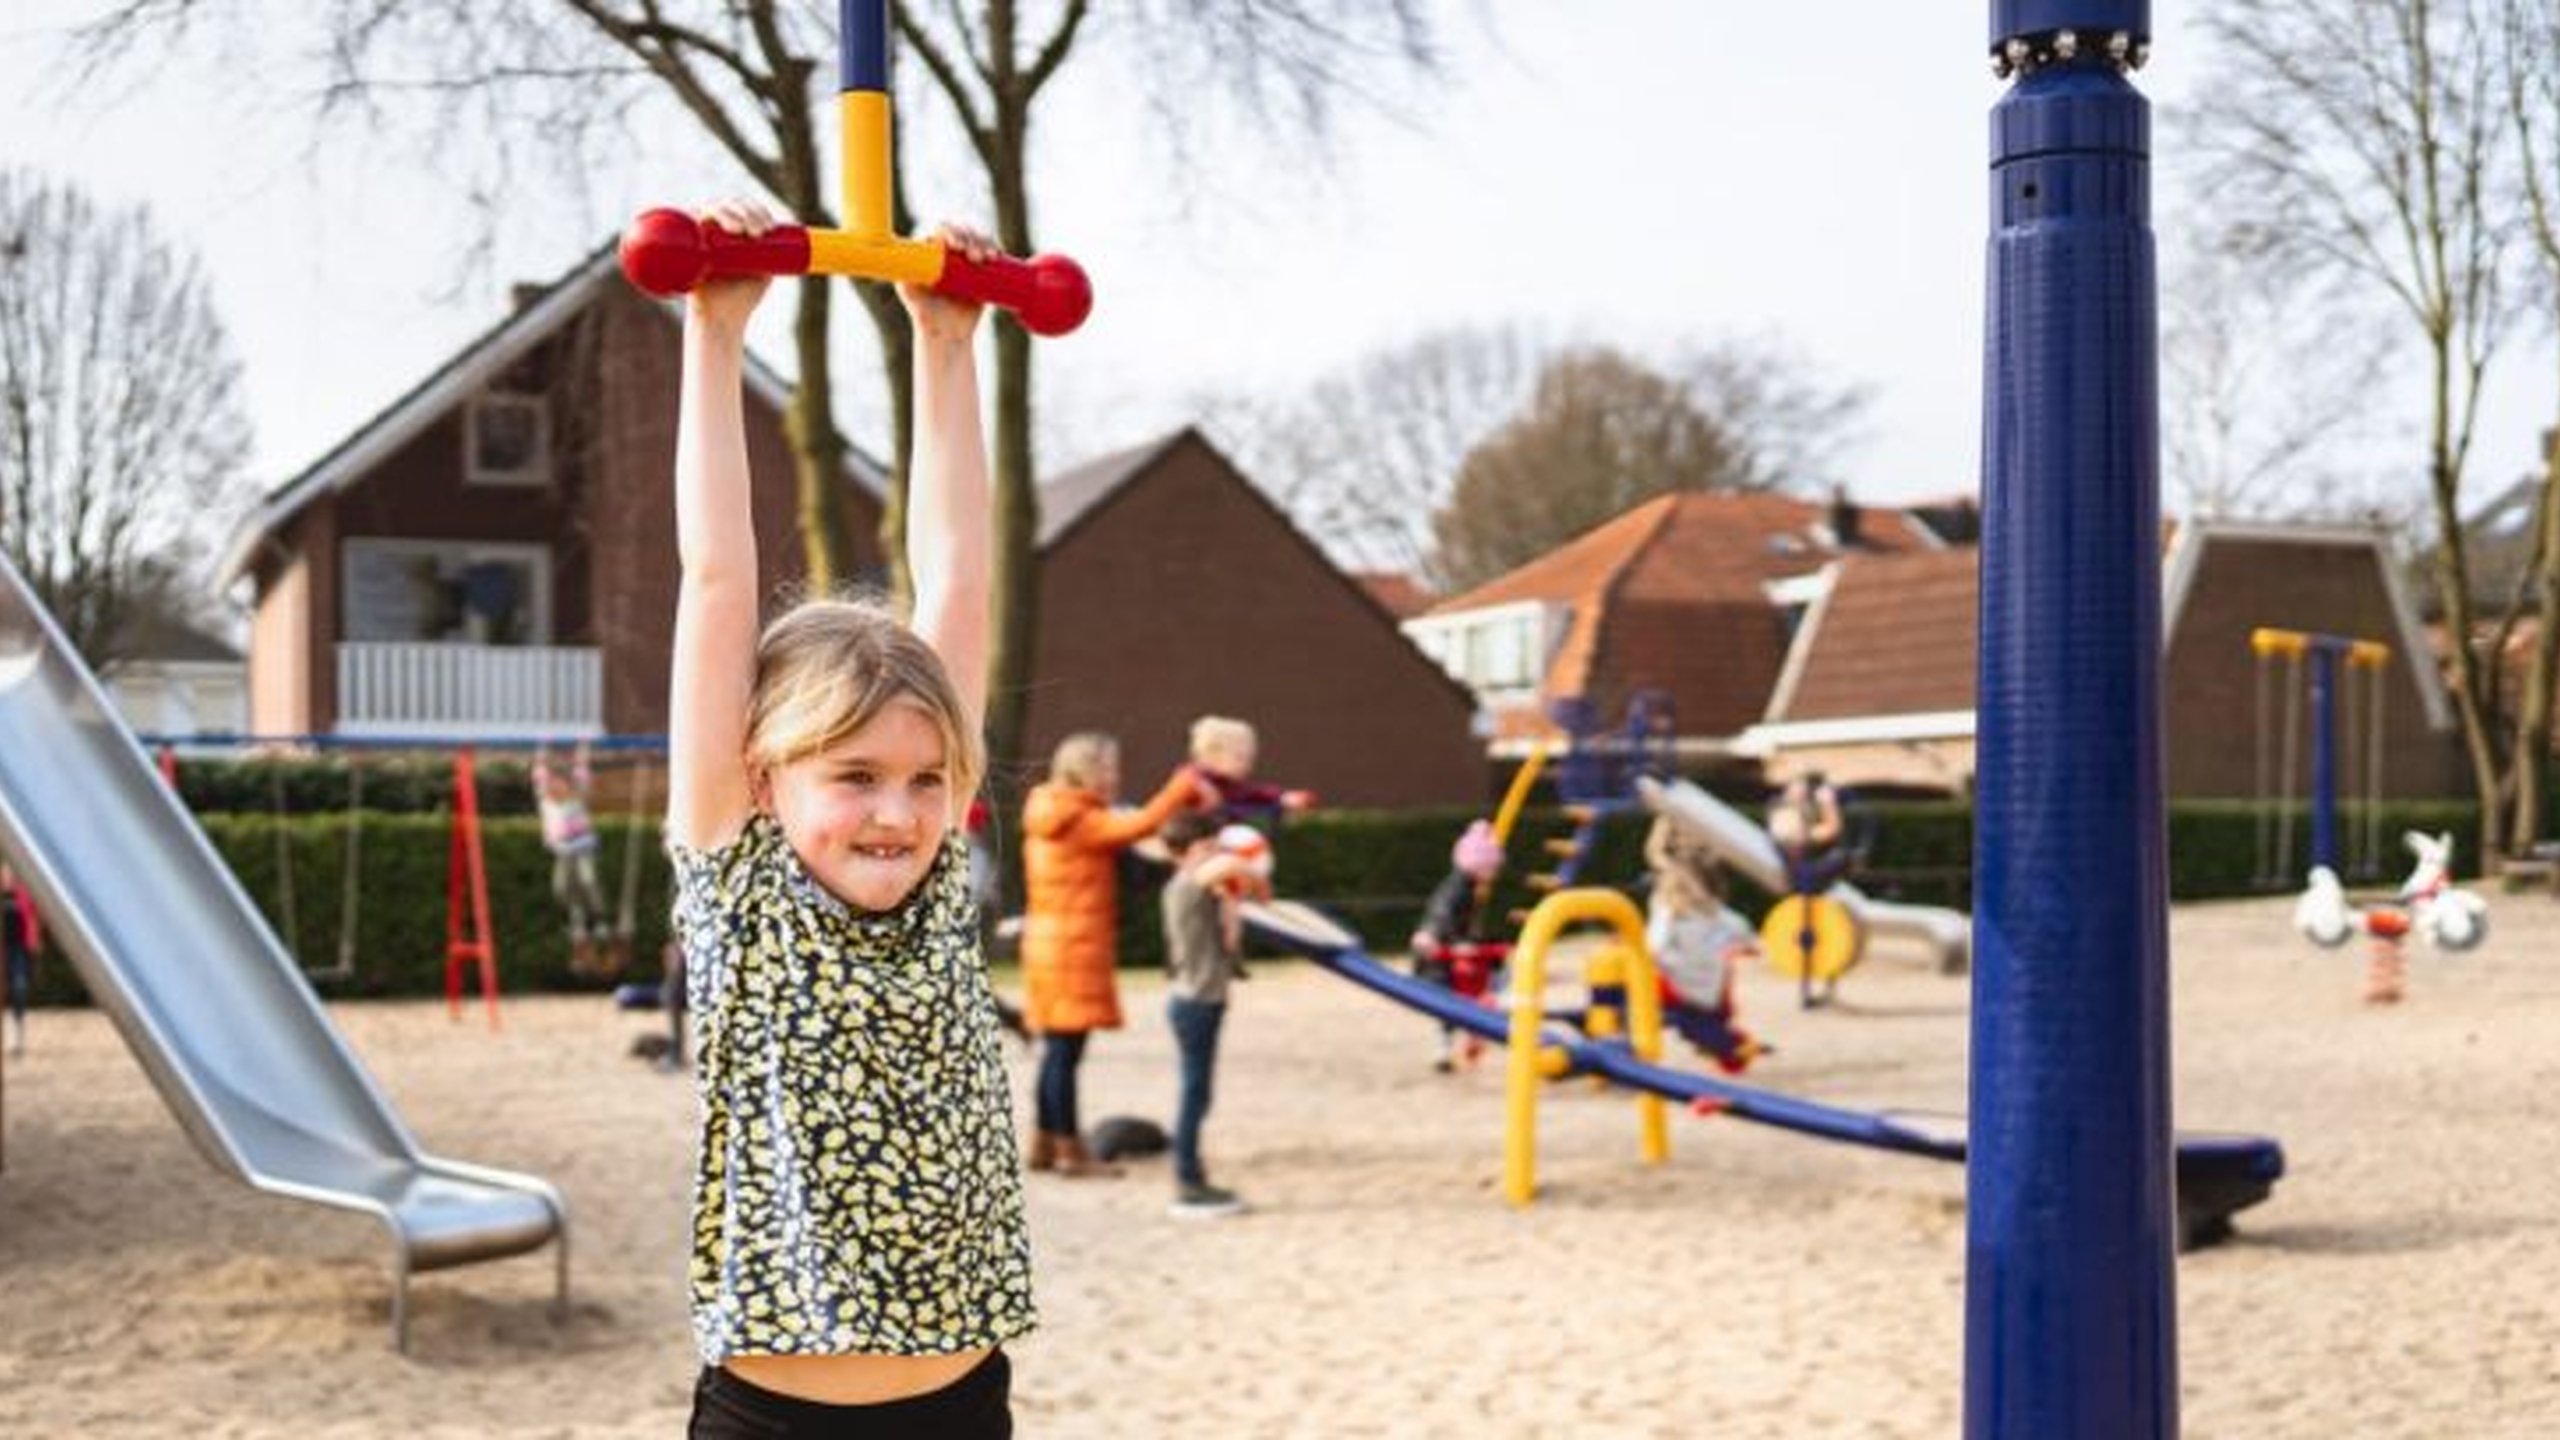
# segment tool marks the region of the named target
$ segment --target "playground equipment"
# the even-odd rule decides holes
[[[756,237],[735,236],[677,209],[652,209],[635,218],[620,242],[620,260],[626,276],[641,290],[662,297],[687,292],[708,279],[726,276],[830,275],[922,285],[938,293],[1005,309],[1033,334],[1057,337],[1078,328],[1093,306],[1090,281],[1077,263],[1061,255],[975,261],[934,239],[901,239],[892,230],[892,105],[887,87],[888,43],[887,0],[839,0],[840,90],[838,105],[846,227],[838,229],[783,225]]]
[[[2294,924],[2306,937],[2324,948],[2336,948],[2360,933],[2396,941],[2414,930],[2441,951],[2458,952],[2474,949],[2487,935],[2488,908],[2480,896],[2452,885],[2450,873],[2454,841],[2450,831],[2431,836],[2411,830],[2402,837],[2415,862],[2391,903],[2361,908],[2350,902],[2336,873],[2324,865],[2314,865],[2307,888],[2295,907]]]
[[[500,937],[489,902],[477,759],[482,752],[538,752],[558,737],[501,734],[369,736],[203,732],[139,735],[139,742],[157,751],[159,772],[175,793],[179,750],[343,754],[348,762],[348,798],[342,834],[341,907],[335,963],[304,971],[316,981],[352,978],[360,935],[364,759],[378,753],[450,752],[452,768],[448,852],[445,992],[450,1015],[461,1016],[465,990],[476,984],[492,1030],[501,1027],[498,977]],[[587,979],[612,979],[627,967],[636,927],[642,864],[648,846],[636,832],[627,839],[622,853],[617,910],[602,953],[584,957],[572,950],[571,971]],[[651,758],[666,747],[662,735],[637,734],[586,738],[582,743],[591,751],[629,757],[628,815],[644,814],[651,791]],[[278,825],[276,921],[289,953],[299,954],[295,867]],[[287,815],[280,772],[270,772],[270,807],[279,821]]]
[[[2392,649],[2378,641],[2263,627],[2251,631],[2255,694],[2253,770],[2256,884],[2271,890],[2294,884],[2292,818],[2306,688],[2310,701],[2311,862],[2315,867],[2360,878],[2376,875],[2382,861],[2380,840],[2387,678]],[[2340,719],[2351,732],[2350,750],[2360,743],[2362,770],[2348,830],[2346,863],[2342,868],[2338,840]],[[2281,724],[2272,724],[2272,685],[2281,660],[2282,678]]]
[[[558,1193],[538,1178],[425,1155],[321,1007],[309,983],[15,569],[0,560],[0,849],[36,895],[62,947],[201,1154],[217,1169],[265,1192],[366,1213],[386,1226],[394,1245],[393,1343],[406,1349],[410,1274],[556,1247],[558,1308],[565,1309],[568,1279],[568,1216]]]
[[[2155,250],[2150,227],[2149,104],[2128,76],[2146,60],[2152,32],[2149,0],[1991,0],[1988,45],[1994,72],[2009,88],[1990,113],[1992,228],[1986,280],[1972,1038],[1967,1240],[1965,1433],[1970,1437],[2172,1437],[2178,1430],[2167,952],[2166,824],[2160,736],[2161,640]]]
[[[1548,894],[1575,886],[1597,852],[1600,837],[1610,819],[1639,805],[1634,786],[1640,777],[1662,777],[1672,774],[1671,742],[1676,732],[1668,695],[1647,689],[1631,696],[1620,724],[1613,731],[1601,723],[1597,707],[1585,698],[1569,697],[1554,701],[1550,712],[1564,737],[1538,744],[1516,775],[1496,820],[1495,835],[1506,846],[1529,792],[1543,770],[1552,769],[1558,804],[1573,827],[1568,835],[1544,840],[1540,849],[1550,860],[1550,869],[1524,873],[1523,882],[1532,890]],[[1508,917],[1514,925],[1525,923],[1528,911],[1515,911]]]
[[[1479,1005],[1390,968],[1369,955],[1353,933],[1317,909],[1293,901],[1248,902],[1245,921],[1256,938],[1316,961],[1340,976],[1423,1014],[1508,1047],[1504,1195],[1517,1206],[1534,1201],[1534,1112],[1536,1079],[1592,1074],[1635,1092],[1639,1103],[1639,1156],[1647,1164],[1668,1158],[1668,1133],[1660,1124],[1661,1101],[1824,1139],[1947,1161],[1966,1159],[1969,1128],[1962,1117],[1906,1112],[1865,1112],[1814,1102],[1658,1063],[1663,1022],[1651,981],[1651,962],[1632,903],[1612,890],[1580,889],[1552,895],[1537,906],[1513,956],[1509,1013]],[[2285,1170],[2282,1149],[2269,1138],[2239,1135],[2181,1136],[2175,1153],[2175,1201],[2180,1244],[2202,1247],[2232,1234],[2231,1216],[2265,1199]],[[1541,986],[1547,949],[1568,927],[1588,920],[1607,924],[1637,960],[1625,1037],[1591,1038],[1543,1013]]]
[[[1810,945],[1796,946],[1797,916],[1786,910],[1791,882],[1785,859],[1775,840],[1757,822],[1688,781],[1641,778],[1635,784],[1642,802],[1658,814],[1668,815],[1695,840],[1760,887],[1784,897],[1761,933],[1783,973],[1795,974],[1781,950],[1804,958],[1796,961],[1817,975],[1840,973],[1856,963],[1871,937],[1912,939],[1926,945],[1943,971],[1963,970],[1971,947],[1972,925],[1963,914],[1949,909],[1875,900],[1848,881],[1835,882],[1814,913],[1826,916]],[[1772,943],[1771,929],[1783,931]]]

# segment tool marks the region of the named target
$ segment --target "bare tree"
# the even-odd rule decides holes
[[[2384,356],[2370,315],[2325,300],[2302,274],[2249,265],[2209,244],[2182,256],[2177,283],[2166,286],[2162,341],[2163,469],[2184,513],[2196,519],[2356,516],[2374,508],[2377,500],[2353,473],[2350,458],[2375,438],[2370,416]]]
[[[502,174],[528,144],[550,145],[556,167],[572,170],[596,143],[617,142],[643,95],[672,100],[749,176],[809,224],[834,223],[823,196],[817,116],[825,92],[817,58],[833,52],[834,7],[811,0],[329,0],[314,20],[334,78],[323,98],[331,114],[423,97],[441,167],[472,154]],[[892,0],[903,67],[919,65],[956,120],[987,182],[998,240],[1018,254],[1035,251],[1028,148],[1035,104],[1091,29],[1114,29],[1141,84],[1164,107],[1197,107],[1205,97],[1318,135],[1340,99],[1368,100],[1373,83],[1435,66],[1427,0],[1146,0],[1097,13],[1087,0],[987,0],[979,6]],[[1006,319],[997,323],[994,464],[998,518],[989,727],[994,754],[1015,754],[1030,675],[1037,524],[1028,336]],[[835,428],[827,344],[828,284],[802,284],[793,335],[800,383],[790,412],[812,581],[824,585],[844,575],[847,543],[832,481],[843,444]],[[119,0],[89,34],[92,57],[125,56],[145,34],[175,35],[218,15],[264,47],[277,44],[242,0]],[[902,526],[909,417],[906,317],[885,286],[856,287],[878,333],[893,425],[888,537]],[[483,176],[472,188],[503,193],[505,181]]]
[[[1449,499],[1434,517],[1433,581],[1448,590],[1462,590],[1501,574],[1651,497],[1668,492],[1741,487],[1745,450],[1678,382],[1613,349],[1595,348],[1563,353],[1545,367],[1528,408],[1475,446],[1462,461]]]
[[[1361,358],[1280,401],[1226,395],[1202,401],[1211,432],[1306,530],[1345,564],[1421,575],[1429,562],[1432,514],[1443,505],[1463,459],[1497,426],[1526,408],[1543,358],[1544,344],[1517,327],[1471,327],[1438,331]]]
[[[0,172],[0,544],[91,664],[104,668],[127,656],[144,619],[185,610],[179,578],[208,516],[228,515],[240,501],[250,433],[239,396],[240,372],[197,260],[160,239],[143,208],[103,210],[73,187],[14,170]]]
[[[819,119],[834,77],[821,60],[834,54],[830,17],[794,0],[336,0],[311,7],[298,32],[275,33],[269,8],[230,0],[116,0],[76,42],[91,73],[133,63],[159,40],[170,50],[208,28],[249,46],[255,65],[281,70],[296,46],[317,54],[324,75],[314,100],[314,134],[328,134],[350,119],[402,136],[432,158],[429,170],[463,193],[483,217],[482,245],[503,216],[498,197],[520,195],[528,170],[573,179],[626,145],[634,119],[669,104],[798,220],[830,226]],[[808,584],[822,592],[852,578],[854,554],[842,480],[847,445],[836,423],[830,338],[831,282],[800,281],[791,331],[798,382],[786,413]],[[907,450],[907,320],[888,286],[856,287],[878,333],[892,405],[890,528],[897,525]],[[884,545],[894,589],[903,589],[894,527]]]
[[[2460,500],[2484,378],[2511,314],[2504,283],[2510,232],[2491,192],[2509,136],[2500,103],[2497,29],[2481,0],[2224,0],[2201,18],[2221,73],[2195,118],[2235,254],[2344,281],[2388,304],[2426,346],[2429,404],[2425,470],[2436,532],[2435,585],[2450,637],[2455,700],[2483,814],[2480,842],[2485,856],[2504,847],[2495,668],[2481,653],[2464,542]]]
[[[1339,96],[1356,95],[1372,75],[1429,72],[1437,62],[1425,0],[1145,0],[1098,14],[1088,0],[986,0],[973,10],[955,3],[896,0],[894,14],[906,55],[922,67],[949,108],[987,183],[996,239],[1009,251],[1026,255],[1037,249],[1029,172],[1031,131],[1037,102],[1091,30],[1119,25],[1118,40],[1132,48],[1137,74],[1160,105],[1197,108],[1208,98],[1241,105],[1255,116],[1296,124],[1319,136]],[[1013,756],[1021,740],[1037,621],[1034,555],[1039,523],[1032,421],[1032,352],[1028,335],[1007,317],[996,324],[993,475],[996,524],[988,730],[994,755]]]
[[[1772,336],[1729,339],[1685,349],[1671,359],[1668,369],[1700,410],[1715,419],[1731,449],[1730,470],[1718,483],[1721,488],[1751,491],[1802,488],[1830,470],[1863,441],[1871,391],[1863,385],[1836,386],[1818,378],[1814,366]]]
[[[2544,324],[2551,338],[2560,342],[2560,5],[2551,0],[2503,0],[2500,18],[2508,113],[2516,143],[2516,172]],[[2554,735],[2555,684],[2560,684],[2560,383],[2554,383],[2554,425],[2544,434],[2543,477],[2535,509],[2529,558],[2509,619],[2528,608],[2539,618],[2521,687],[2514,748],[2514,811],[2508,840],[2517,854],[2542,840],[2543,807]],[[2503,643],[2490,653],[2503,661]]]

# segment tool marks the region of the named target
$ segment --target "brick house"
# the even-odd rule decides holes
[[[1404,625],[1417,644],[1478,696],[1496,755],[1517,755],[1549,730],[1550,706],[1561,698],[1582,698],[1613,722],[1636,692],[1651,690],[1669,695],[1683,757],[1701,759],[1724,753],[1737,735],[1764,715],[1797,622],[1824,567],[1846,554],[1896,554],[1938,548],[1938,537],[1900,512],[1770,494],[1681,493],[1650,499],[1505,575],[1437,604]]]
[[[654,733],[664,729],[675,590],[672,474],[681,314],[635,293],[605,250],[553,285],[521,293],[516,310],[258,506],[240,528],[220,568],[221,583],[252,582],[248,725],[255,734],[425,735]],[[759,558],[771,586],[803,575],[783,417],[789,385],[750,358],[746,415]],[[859,567],[875,572],[883,477],[876,461],[850,450],[842,484]]]
[[[1261,769],[1276,782],[1315,789],[1328,804],[1364,806],[1479,802],[1489,774],[1472,731],[1474,699],[1411,644],[1376,595],[1334,564],[1196,429],[1187,428],[1055,475],[1042,489],[1039,645],[1026,729],[1028,754],[1042,757],[1065,735],[1088,728],[1109,731],[1122,740],[1127,790],[1150,785],[1185,754],[1189,722],[1205,712],[1250,719],[1262,735]]]
[[[2255,791],[2260,665],[2248,642],[2252,629],[2267,627],[2382,641],[2391,648],[2383,700],[2383,791],[2393,797],[2461,795],[2469,788],[2453,711],[2422,627],[2381,534],[2362,529],[2196,521],[2175,527],[2163,558],[2163,694],[2167,792],[2184,797],[2250,797]],[[1816,767],[1849,784],[1965,792],[1974,773],[1978,552],[1970,547],[1929,554],[1851,557],[1829,568],[1827,585],[1800,627],[1765,719],[1743,738],[1777,776]],[[2268,666],[2269,724],[2280,728],[2285,669],[2280,659]]]
[[[412,736],[635,734],[664,731],[676,572],[671,476],[681,329],[678,311],[633,292],[607,252],[541,291],[256,509],[226,555],[223,580],[253,582],[248,724],[253,733]],[[1179,758],[1191,719],[1212,710],[1260,725],[1269,772],[1341,804],[1472,803],[1487,781],[1469,732],[1473,704],[1407,642],[1380,603],[1334,566],[1198,433],[1186,430],[1058,475],[1043,486],[1041,621],[1023,775],[1067,732],[1094,727],[1121,735],[1134,776]],[[750,357],[747,420],[759,554],[768,590],[784,590],[803,573],[783,419],[789,387]],[[877,572],[882,470],[852,450],[842,482],[860,573]]]

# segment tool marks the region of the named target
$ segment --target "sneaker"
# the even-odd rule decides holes
[[[1219,1218],[1242,1214],[1249,1208],[1243,1200],[1233,1192],[1213,1185],[1203,1184],[1181,1186],[1169,1213],[1177,1218],[1194,1219]]]

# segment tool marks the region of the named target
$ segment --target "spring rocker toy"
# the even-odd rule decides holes
[[[2364,996],[2369,1003],[2390,1004],[2402,999],[2405,985],[2405,940],[2413,933],[2424,936],[2437,951],[2458,953],[2475,948],[2487,937],[2488,908],[2480,896],[2452,885],[2450,873],[2454,842],[2450,831],[2432,835],[2411,830],[2403,838],[2415,859],[2413,869],[2390,900],[2360,907],[2349,899],[2337,874],[2327,866],[2315,865],[2293,914],[2296,928],[2323,949],[2341,947],[2359,932],[2369,937],[2370,949]]]
[[[1093,307],[1090,281],[1079,264],[1061,254],[973,261],[936,240],[901,238],[892,231],[891,100],[887,88],[887,0],[839,0],[841,90],[838,109],[847,225],[839,230],[786,224],[754,237],[734,235],[673,207],[650,209],[633,220],[620,241],[619,258],[626,277],[640,290],[663,299],[685,293],[710,279],[726,277],[828,275],[921,285],[939,294],[1004,309],[1035,335],[1060,337],[1079,327]]]

